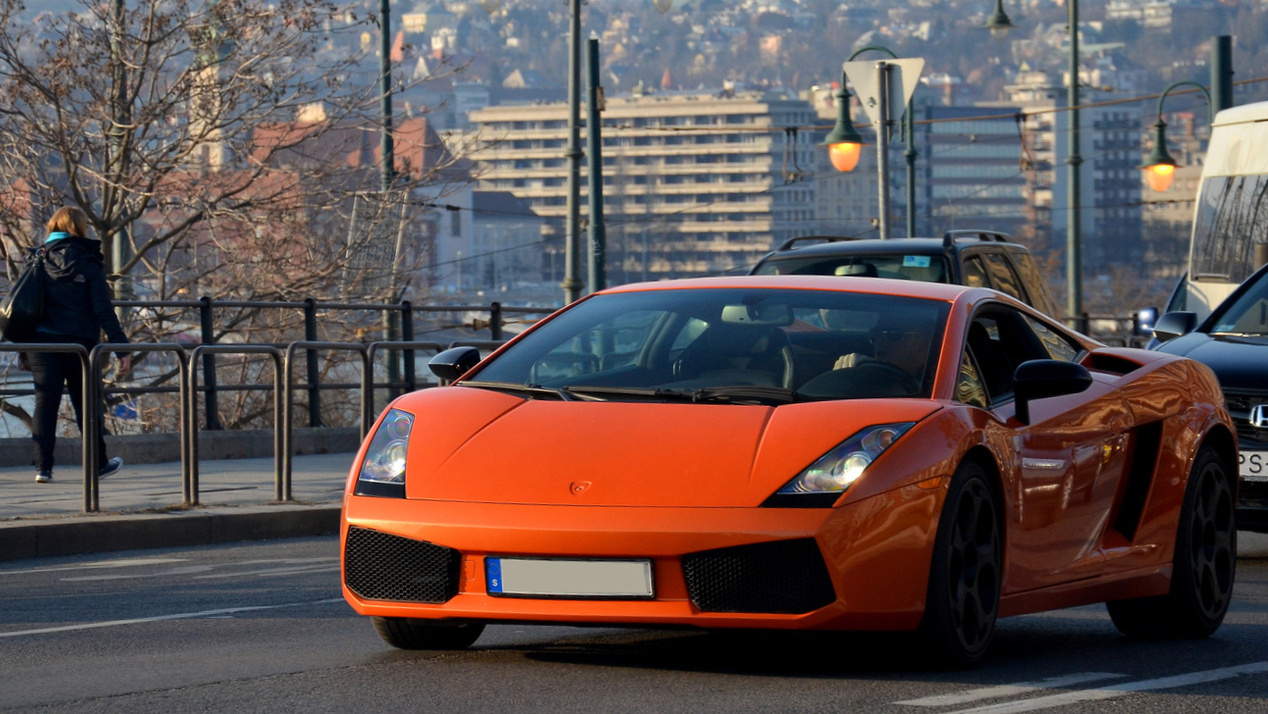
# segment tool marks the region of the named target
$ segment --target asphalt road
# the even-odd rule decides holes
[[[940,671],[920,663],[914,640],[899,636],[786,636],[493,625],[470,651],[420,654],[393,650],[379,640],[367,619],[356,616],[340,597],[336,539],[310,538],[191,549],[164,549],[0,563],[0,710],[99,712],[386,712],[593,711],[720,712],[749,711],[895,712],[941,714],[952,712],[1263,712],[1268,704],[1268,561],[1242,561],[1234,605],[1223,628],[1212,639],[1192,642],[1132,642],[1118,636],[1101,606],[1003,620],[991,657],[972,671]]]

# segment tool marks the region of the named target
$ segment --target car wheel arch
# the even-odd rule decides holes
[[[997,514],[1002,536],[1007,546],[1006,509],[1006,492],[1004,488],[1002,472],[993,453],[983,444],[978,444],[969,449],[959,462],[972,461],[983,469],[987,476],[987,482],[992,490],[996,500]]]
[[[1225,466],[1232,474],[1236,475],[1238,465],[1236,439],[1225,424],[1218,423],[1211,427],[1201,441],[1199,448],[1193,451],[1193,459],[1195,459],[1202,449],[1209,446],[1218,453]],[[1190,469],[1193,463],[1189,463]]]

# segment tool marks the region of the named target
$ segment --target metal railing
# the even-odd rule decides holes
[[[475,342],[499,344],[505,340],[504,326],[516,319],[512,316],[544,316],[555,311],[558,307],[507,306],[495,301],[485,305],[447,305],[415,304],[409,301],[394,303],[321,302],[311,298],[300,301],[265,301],[215,300],[206,296],[194,300],[139,300],[115,301],[115,307],[159,311],[179,323],[182,312],[191,313],[187,323],[198,326],[198,345],[218,344],[223,336],[234,334],[235,330],[223,326],[226,320],[218,319],[225,310],[274,310],[298,312],[303,324],[302,342],[320,342],[318,314],[325,311],[375,314],[378,319],[365,325],[387,326],[385,342],[412,342],[417,340],[418,314],[455,315],[470,313],[487,314],[487,319],[477,317],[460,325],[450,324],[441,327],[462,327],[489,332],[489,340]],[[222,391],[252,388],[248,385],[220,385],[216,377],[215,353],[205,353],[201,355],[205,397],[203,413],[204,422],[209,430],[221,430],[218,397]],[[317,378],[318,362],[316,351],[307,350],[306,363],[308,403],[308,425],[314,427],[321,425],[321,390],[330,386],[321,386]],[[396,362],[389,364],[389,390],[411,390],[419,388],[412,356],[407,353],[398,375]],[[291,340],[273,344],[283,350]],[[247,338],[242,343],[256,343]]]
[[[319,350],[351,352],[361,357],[361,379],[354,387],[360,389],[361,401],[358,409],[360,433],[363,440],[376,417],[374,391],[382,387],[395,388],[393,383],[376,383],[373,378],[373,358],[384,351],[440,351],[459,343],[407,341],[381,341],[368,344],[347,342],[295,341],[282,348],[267,344],[208,344],[192,346],[169,343],[99,344],[90,351],[78,344],[46,343],[0,344],[0,353],[70,353],[78,356],[83,380],[82,403],[82,444],[84,496],[84,512],[99,511],[99,473],[102,454],[98,453],[96,434],[103,424],[103,408],[107,394],[137,394],[180,391],[179,428],[183,506],[199,505],[199,448],[198,393],[213,394],[209,387],[199,385],[198,359],[220,354],[265,355],[274,364],[274,496],[277,501],[292,501],[293,423],[292,397],[296,389],[348,387],[341,384],[314,385],[310,382],[298,384],[291,378],[298,351],[314,352]],[[176,355],[178,367],[178,387],[102,387],[103,367],[110,353],[170,352]],[[499,341],[477,341],[483,348],[494,349],[504,343]],[[423,387],[437,386],[429,381]]]

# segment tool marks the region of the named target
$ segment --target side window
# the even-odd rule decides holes
[[[1012,381],[1016,367],[1027,360],[1048,358],[1049,354],[1023,316],[1013,309],[1000,305],[995,305],[983,311],[974,317],[966,336],[967,351],[971,354],[991,404],[1004,401],[1011,396],[1013,390]]]
[[[966,341],[966,355],[971,355],[971,361],[976,367],[974,376],[979,377],[979,381],[985,388],[987,402],[994,403],[1001,401],[1012,393],[1012,376],[1015,368],[1001,340],[1001,332],[998,321],[992,315],[980,315],[973,320],[968,331]],[[961,387],[957,382],[957,398]],[[961,380],[964,372],[962,359],[961,372]]]
[[[1030,298],[1027,302],[1042,312],[1057,317],[1056,307],[1047,296],[1046,284],[1043,277],[1040,273],[1032,255],[1026,253],[1012,252],[1014,265],[1019,273],[1023,285]]]
[[[1076,360],[1081,350],[1077,345],[1073,344],[1062,335],[1042,322],[1027,315],[1023,315],[1028,326],[1032,329],[1051,359],[1072,362]]]
[[[962,357],[955,389],[955,396],[956,400],[966,404],[983,408],[987,408],[989,403],[986,391],[968,350],[966,350]]]
[[[963,280],[965,285],[972,287],[990,287],[990,283],[987,277],[985,269],[981,261],[977,256],[965,258],[963,266]]]
[[[984,255],[987,271],[989,275],[991,287],[1024,302],[1028,302],[1021,288],[1019,280],[1005,257],[998,253],[988,253]]]

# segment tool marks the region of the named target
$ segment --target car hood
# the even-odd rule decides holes
[[[409,448],[406,493],[408,498],[523,504],[612,506],[694,506],[717,507],[756,506],[833,447],[868,425],[921,420],[939,408],[936,402],[920,400],[857,400],[769,406],[534,400],[478,388],[450,387],[425,390],[406,396],[392,406],[416,415]]]
[[[1159,346],[1158,351],[1187,357],[1206,364],[1216,375],[1222,389],[1236,391],[1262,391],[1268,388],[1268,365],[1268,337],[1241,337],[1194,332],[1181,336]]]

